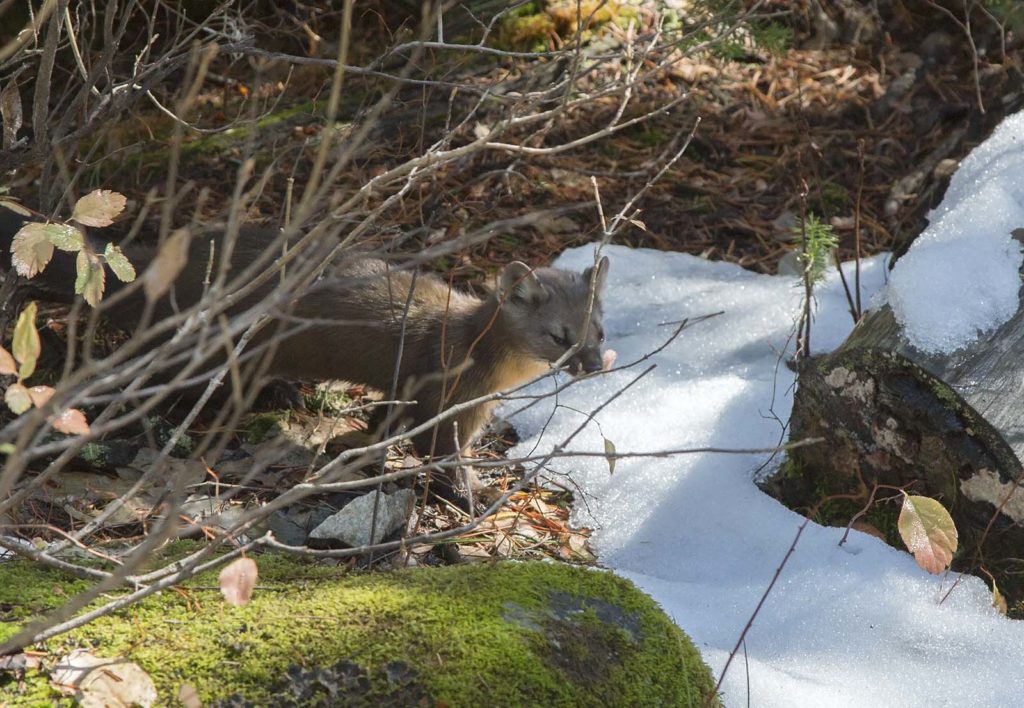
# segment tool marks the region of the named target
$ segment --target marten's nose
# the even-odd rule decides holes
[[[602,370],[602,364],[601,357],[599,353],[584,352],[581,358],[581,367],[584,373],[594,373]]]

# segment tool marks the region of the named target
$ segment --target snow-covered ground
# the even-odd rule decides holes
[[[809,525],[727,674],[722,690],[726,706],[885,706],[1012,706],[1024,701],[1024,623],[1005,619],[991,607],[989,590],[981,580],[968,577],[940,604],[953,579],[926,575],[908,554],[855,531],[841,548],[843,530]],[[681,254],[608,247],[612,265],[604,302],[608,346],[618,352],[618,365],[636,359],[662,343],[674,327],[662,324],[724,310],[722,315],[693,325],[651,361],[658,367],[599,414],[570,447],[574,450],[603,451],[602,433],[623,453],[707,446],[734,448],[769,447],[777,444],[791,409],[794,375],[777,361],[789,342],[802,293],[792,276],[767,276]],[[768,455],[707,453],[620,460],[612,476],[603,457],[559,459],[550,468],[569,475],[581,492],[574,521],[595,528],[594,543],[601,562],[648,591],[694,640],[717,676],[804,519],[758,490],[752,478]],[[1024,115],[1010,118],[992,139],[965,161],[926,237],[896,268],[888,296],[896,301],[910,340],[931,351],[960,346],[1004,321],[1017,308],[1019,245],[1007,233],[1024,222]],[[640,367],[587,381],[559,396],[559,411],[541,435],[555,402],[549,401],[513,418],[524,440],[513,454],[550,447],[579,425],[585,412],[633,379]],[[836,272],[820,287],[811,344],[816,353],[839,345],[852,326]],[[881,257],[862,264],[863,300],[885,298],[887,270]],[[594,262],[591,248],[563,253],[557,265],[578,270]],[[929,267],[942,267],[940,281]]]

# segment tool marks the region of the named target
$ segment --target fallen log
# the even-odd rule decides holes
[[[991,572],[1011,603],[1024,601],[1024,491],[1021,487],[1024,444],[1024,309],[996,330],[952,354],[924,354],[909,343],[889,306],[884,306],[864,316],[845,342],[832,353],[804,360],[800,365],[791,421],[791,440],[820,437],[824,443],[794,449],[782,469],[764,484],[768,491],[792,508],[806,510],[817,507],[820,522],[844,526],[864,509],[870,499],[892,498],[892,503],[874,501],[865,515],[893,546],[903,547],[895,531],[901,496],[894,487],[937,499],[951,512],[960,534],[960,549],[954,561],[954,570]]]

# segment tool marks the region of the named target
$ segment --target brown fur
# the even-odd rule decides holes
[[[484,299],[450,289],[439,277],[419,274],[405,321],[404,344],[402,339],[403,315],[414,275],[392,270],[382,261],[359,257],[330,270],[295,301],[284,327],[305,321],[309,326],[288,332],[278,343],[268,374],[287,378],[324,380],[337,379],[366,384],[389,395],[401,347],[397,393],[402,399],[416,401],[401,413],[415,427],[449,407],[519,384],[546,370],[570,346],[580,340],[580,350],[567,362],[574,371],[594,371],[600,369],[602,341],[600,295],[607,269],[607,259],[582,274],[552,269],[531,270],[519,262],[507,265],[494,292]],[[157,319],[196,302],[202,293],[210,238],[217,239],[216,233],[194,237],[187,265],[174,283],[173,293],[160,301],[155,313]],[[271,230],[245,227],[241,233],[231,262],[235,273],[256,258],[277,235]],[[415,446],[423,453],[448,454],[456,451],[453,420],[415,438]],[[456,415],[460,448],[470,444],[488,419],[492,404],[474,406]],[[37,287],[67,296],[69,263],[61,253],[37,279]],[[139,296],[111,309],[110,316],[116,323],[132,328],[138,321],[144,303]],[[19,225],[0,207],[0,236],[9,242]],[[270,293],[276,283],[272,281],[231,310],[235,314]],[[141,273],[153,252],[136,248],[127,254]],[[279,328],[271,326],[252,342],[256,346],[279,334]],[[596,286],[597,299],[590,306],[591,279]]]

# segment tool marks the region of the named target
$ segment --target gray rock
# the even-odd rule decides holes
[[[336,540],[349,547],[357,547],[380,541],[403,525],[410,515],[415,501],[415,493],[408,489],[402,489],[390,494],[380,493],[376,527],[372,542],[370,536],[370,527],[373,514],[376,492],[369,493],[353,500],[340,510],[325,520],[309,534],[310,541]]]
[[[266,521],[266,525],[274,534],[278,541],[285,544],[295,546],[301,546],[306,543],[307,535],[306,531],[283,511],[280,510],[273,513]]]

